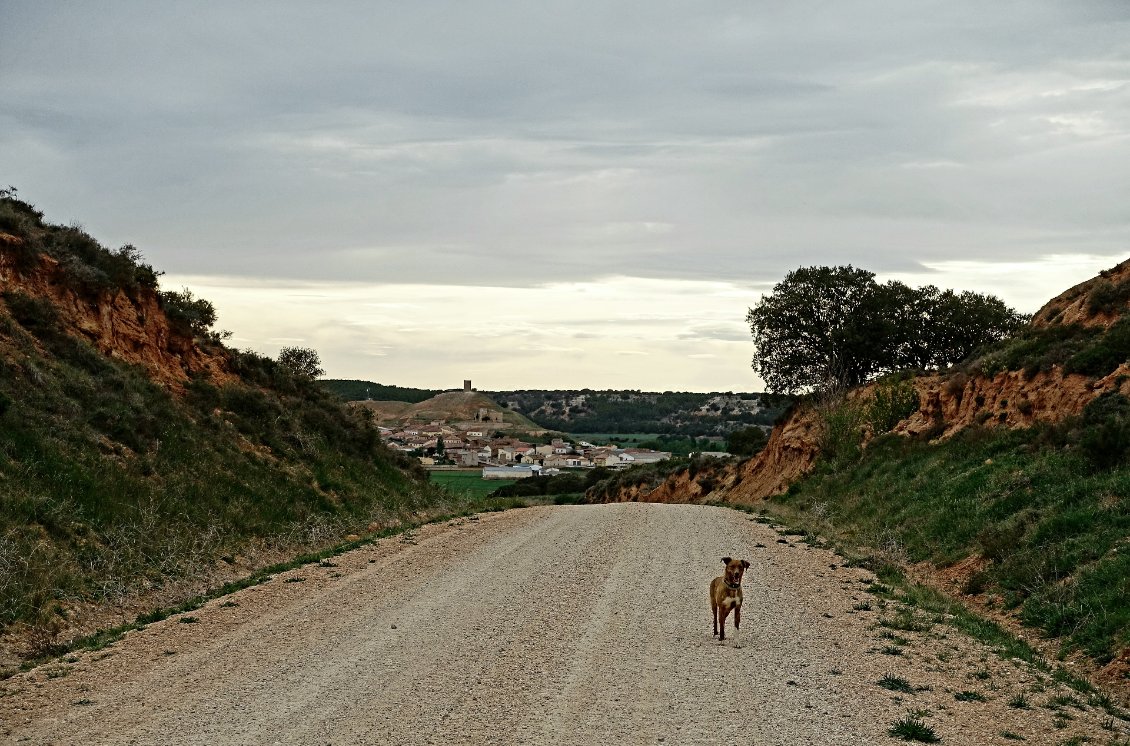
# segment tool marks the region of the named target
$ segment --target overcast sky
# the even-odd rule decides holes
[[[285,344],[316,347],[330,376],[410,386],[457,387],[465,377],[484,389],[570,387],[758,391],[744,312],[789,271],[803,265],[852,263],[888,278],[996,293],[1023,312],[1130,255],[1130,2],[1041,2],[578,2],[16,2],[0,0],[0,178],[58,222],[77,221],[110,247],[133,242],[158,269],[168,290],[186,286],[214,302],[234,345],[274,355]]]

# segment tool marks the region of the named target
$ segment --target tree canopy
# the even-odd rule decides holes
[[[279,352],[278,363],[299,376],[314,378],[324,375],[325,371],[321,367],[320,357],[316,350],[311,348],[293,347],[282,347]]]
[[[756,348],[752,366],[774,393],[790,393],[858,385],[880,374],[901,369],[936,369],[961,361],[980,346],[1015,333],[1028,320],[994,296],[968,292],[943,291],[932,285],[915,289],[895,280],[880,285],[872,272],[848,266],[805,266],[788,274],[746,314]]]

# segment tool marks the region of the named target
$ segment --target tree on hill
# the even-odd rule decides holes
[[[767,442],[768,437],[763,429],[755,426],[734,431],[728,434],[726,438],[726,450],[733,455],[742,456],[751,456],[763,449]]]
[[[292,372],[296,375],[312,379],[324,375],[325,371],[321,367],[320,357],[316,350],[311,348],[293,347],[282,347],[279,352],[278,363]]]
[[[746,314],[755,346],[752,367],[775,393],[792,393],[857,386],[883,373],[907,368],[934,369],[959,362],[982,345],[1005,338],[1019,330],[1027,320],[994,296],[968,292],[941,291],[932,285],[916,289],[897,281],[878,284],[871,272],[849,266],[804,267],[791,272]]]
[[[182,291],[160,291],[159,296],[160,302],[170,321],[186,328],[193,334],[197,336],[207,336],[216,320],[216,312],[213,304],[208,300],[196,297],[186,286]]]

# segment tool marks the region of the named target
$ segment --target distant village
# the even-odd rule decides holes
[[[418,457],[425,467],[448,465],[463,468],[483,467],[483,478],[510,479],[557,473],[562,469],[603,467],[621,470],[631,465],[657,462],[672,457],[670,452],[636,448],[618,448],[610,446],[596,446],[585,442],[571,443],[558,438],[547,444],[538,445],[510,437],[496,437],[487,429],[458,429],[439,420],[426,425],[408,424],[394,428],[380,427],[381,437],[390,448]]]

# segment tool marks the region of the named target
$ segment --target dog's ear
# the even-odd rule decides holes
[[[727,565],[732,561],[730,557],[723,557],[721,561],[722,561],[723,564],[727,564]]]
[[[741,563],[742,567],[747,569],[750,567],[750,563],[746,560],[742,560]]]

